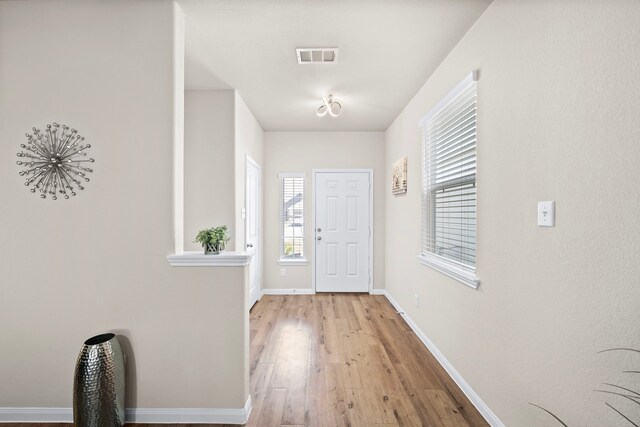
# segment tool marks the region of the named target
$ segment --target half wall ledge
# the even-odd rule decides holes
[[[245,252],[237,252],[233,251],[225,252],[215,255],[206,255],[201,252],[191,251],[177,254],[167,255],[167,260],[172,267],[236,267],[249,265],[253,256],[253,254]]]

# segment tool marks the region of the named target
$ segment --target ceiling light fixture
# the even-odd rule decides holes
[[[318,107],[316,112],[317,116],[322,117],[329,113],[332,117],[336,117],[340,116],[342,112],[342,108],[341,104],[333,99],[333,95],[328,95],[328,97],[322,98],[322,105]]]

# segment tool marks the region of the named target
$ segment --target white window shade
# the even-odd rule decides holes
[[[477,119],[476,74],[472,73],[458,85],[421,120],[422,134],[422,239],[421,258],[426,264],[457,278],[474,287],[478,284],[475,274],[476,254],[476,127]]]
[[[289,260],[304,259],[304,183],[305,179],[303,174],[280,174],[280,260]]]

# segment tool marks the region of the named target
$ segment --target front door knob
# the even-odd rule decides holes
[[[253,246],[253,244],[252,243],[248,243],[247,246],[248,248],[252,248]]]
[[[318,241],[322,240],[322,238],[323,237],[319,236],[317,238]]]

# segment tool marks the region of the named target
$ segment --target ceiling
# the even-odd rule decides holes
[[[489,0],[178,0],[186,15],[186,57],[185,72],[187,89],[237,89],[264,130],[285,131],[385,130],[492,1]],[[315,64],[297,65],[296,47],[339,47],[337,64]],[[315,112],[323,97],[331,93],[344,106],[341,117],[317,117]]]

